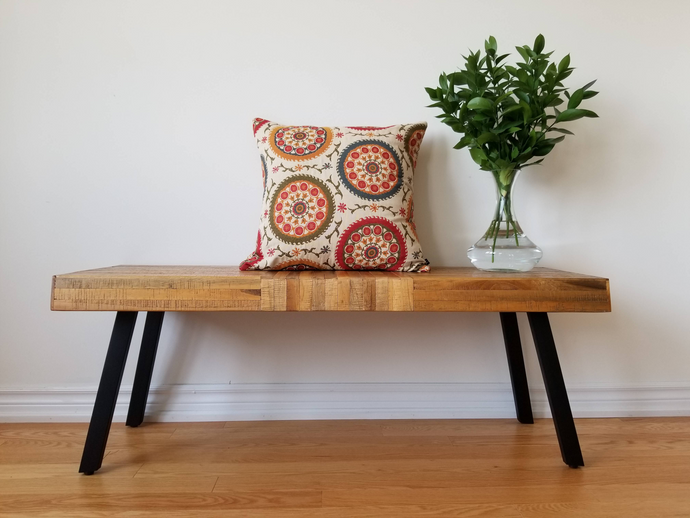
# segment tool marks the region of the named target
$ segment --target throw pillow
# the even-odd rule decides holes
[[[414,221],[413,177],[419,151],[427,123],[405,124],[383,127],[356,126],[350,127],[325,127],[306,125],[284,125],[257,118],[254,122],[254,133],[260,153],[263,188],[262,212],[255,251],[240,266],[240,270],[375,270],[417,272],[429,271],[428,262],[424,257]]]

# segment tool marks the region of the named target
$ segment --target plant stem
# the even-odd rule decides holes
[[[497,222],[496,229],[494,233],[494,235],[492,247],[492,263],[496,262],[495,261],[495,251],[496,243],[499,231],[500,231],[500,215],[499,218]]]
[[[512,196],[510,193],[507,195],[511,197],[507,198],[506,203],[506,208],[507,216],[506,216],[508,232],[506,237],[510,238],[509,237],[510,229],[511,222],[513,227],[516,246],[520,247],[518,239],[518,230],[516,225],[516,221],[512,217]]]
[[[515,177],[515,167],[509,167],[504,169],[493,171],[497,189],[497,204],[494,216],[489,228],[484,235],[484,240],[491,241],[492,263],[495,263],[495,251],[497,242],[500,232],[502,232],[502,222],[506,224],[505,233],[506,231],[505,239],[510,240],[511,226],[514,234],[515,246],[520,247],[518,227],[512,213],[512,187]]]

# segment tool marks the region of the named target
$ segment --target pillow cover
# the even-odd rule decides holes
[[[417,157],[426,128],[426,123],[406,124],[384,127],[350,127],[288,126],[256,118],[253,129],[260,155],[263,184],[263,206],[255,251],[240,266],[240,270],[376,270],[418,272],[429,272],[428,261],[424,258],[414,221],[413,176]]]

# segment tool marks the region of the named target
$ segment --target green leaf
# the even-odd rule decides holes
[[[434,88],[425,87],[425,90],[431,99],[432,100],[437,100],[436,89]]]
[[[481,165],[481,162],[486,160],[487,158],[483,150],[480,148],[475,147],[470,149],[470,154],[472,158],[477,164]]]
[[[495,163],[501,170],[499,175],[499,179],[504,185],[507,184],[514,173],[514,169],[510,166],[512,165],[509,161],[500,159],[496,159]]]
[[[556,119],[556,122],[563,122],[576,120],[585,117],[598,117],[598,115],[590,110],[578,109],[567,109],[559,114]]]
[[[521,47],[516,47],[516,49],[520,54],[526,63],[527,62],[530,60],[530,57],[527,50],[525,48]]]
[[[585,91],[581,89],[577,89],[570,97],[569,99],[568,106],[567,104],[568,109],[573,109],[578,107],[583,99],[584,92]]]
[[[583,87],[582,86],[582,90],[588,90],[592,85],[596,83],[597,80],[594,80],[590,82]]]
[[[523,151],[516,159],[516,162],[521,163],[523,163],[530,159],[533,155],[533,151],[531,147],[529,147]]]
[[[541,164],[544,160],[543,158],[533,162],[532,162],[528,164],[523,165],[522,168],[523,168],[527,167]]]
[[[468,108],[474,110],[492,110],[495,104],[491,100],[481,97],[476,97],[472,99],[467,103]]]
[[[523,109],[523,116],[525,124],[527,124],[527,122],[532,116],[532,111],[528,103],[525,102],[521,100],[519,104]]]
[[[533,156],[544,156],[551,152],[556,144],[546,142],[541,144],[537,147],[534,149]]]
[[[568,54],[560,61],[558,67],[558,71],[559,73],[563,72],[569,67],[570,63],[570,55]]]
[[[496,134],[500,134],[506,131],[510,131],[510,127],[511,128],[518,126],[523,122],[510,119],[508,120],[504,120],[497,126],[491,129],[491,133],[492,132]]]
[[[569,135],[574,135],[574,133],[566,129],[562,128],[552,128],[548,131],[553,131]]]
[[[545,39],[543,35],[539,34],[536,38],[534,44],[533,49],[536,54],[541,54],[544,48],[545,44]]]
[[[509,114],[518,110],[522,110],[523,108],[521,104],[515,104],[502,111],[502,114],[504,117]]]
[[[472,140],[472,136],[466,135],[454,146],[454,149],[461,149],[469,145],[473,139]]]
[[[487,41],[485,41],[485,50],[487,54],[494,53],[497,51],[497,44],[496,39],[492,36],[491,35]]]
[[[583,95],[583,99],[589,99],[597,95],[598,95],[599,92],[598,91],[586,90]]]
[[[496,58],[496,62],[497,66],[499,64],[511,54],[505,54]]]
[[[453,83],[457,86],[463,85],[467,84],[467,80],[466,80],[464,72],[453,72],[455,73],[448,74],[448,79],[452,78]]]
[[[498,139],[497,135],[491,132],[485,132],[477,138],[477,143],[478,145],[482,145],[488,142],[493,142],[498,141]]]
[[[497,97],[494,101],[495,104],[500,104],[511,96],[511,92],[507,92]]]
[[[517,98],[526,103],[529,104],[530,100],[529,95],[521,90],[515,90],[513,93]]]
[[[439,77],[439,83],[440,87],[444,93],[448,90],[448,82],[445,73],[442,73]]]

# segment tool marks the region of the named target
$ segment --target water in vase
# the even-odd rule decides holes
[[[497,186],[497,202],[493,220],[485,233],[468,251],[467,255],[473,265],[481,270],[507,272],[525,272],[533,269],[542,257],[543,253],[523,232],[516,218],[513,203],[513,193],[515,182],[519,171],[511,170],[508,174],[504,171],[494,173]]]

